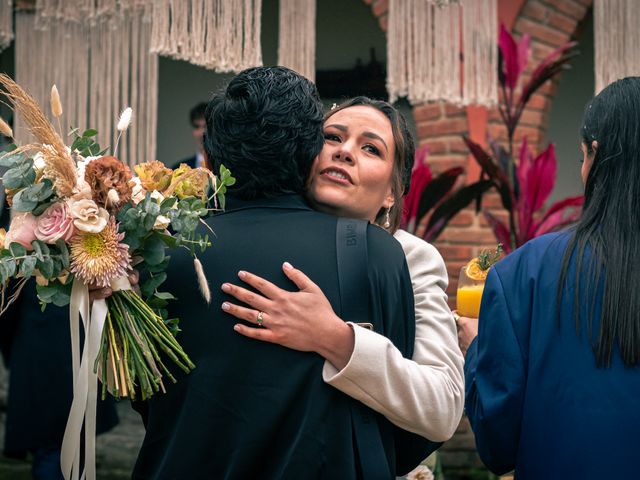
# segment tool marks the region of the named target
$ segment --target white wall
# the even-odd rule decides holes
[[[571,69],[564,73],[561,79],[551,107],[549,122],[546,142],[555,142],[558,165],[557,181],[552,195],[551,202],[570,196],[582,194],[582,186],[579,159],[581,158],[579,133],[585,106],[594,94],[595,83],[594,76],[594,51],[593,20],[590,14],[581,29],[577,38],[579,45],[580,55],[572,60]]]

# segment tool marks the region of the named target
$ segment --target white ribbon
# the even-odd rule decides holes
[[[72,287],[70,306],[70,318],[73,382],[73,399],[61,447],[61,468],[65,480],[76,480],[80,479],[95,480],[96,476],[95,465],[95,440],[98,379],[93,367],[99,350],[101,337],[107,314],[106,300],[93,301],[91,316],[89,312],[90,301],[87,285],[75,278]],[[132,289],[125,276],[112,281],[112,291]],[[83,423],[85,427],[85,467],[81,473],[80,469],[81,434]],[[80,354],[80,316],[82,320],[82,327],[85,335],[81,358]]]

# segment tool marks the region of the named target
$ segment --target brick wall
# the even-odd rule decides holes
[[[517,36],[527,33],[531,38],[532,59],[524,73],[525,79],[539,62],[556,48],[570,40],[578,25],[587,15],[593,0],[525,0],[511,30]],[[467,166],[470,158],[460,136],[469,132],[469,122],[466,109],[439,102],[414,106],[413,113],[420,145],[428,145],[430,153],[427,160],[433,172],[437,173],[454,166]],[[461,212],[453,219],[435,244],[445,259],[450,279],[448,291],[451,305],[455,303],[455,292],[460,268],[483,248],[494,247],[497,242],[482,216],[476,216],[474,210],[470,209]],[[525,135],[531,148],[541,150],[548,122],[548,117],[558,80],[543,85],[528,103],[515,136],[517,146]],[[471,474],[481,463],[474,450],[473,436],[467,420],[463,419],[456,434],[441,450],[443,464],[450,474],[457,470],[464,478],[471,478]],[[488,111],[487,135],[495,139],[506,140],[506,130],[502,125],[497,110]],[[383,31],[387,31],[388,0],[362,0],[371,7]],[[506,219],[506,213],[502,208],[497,194],[488,194],[482,205],[499,218]]]

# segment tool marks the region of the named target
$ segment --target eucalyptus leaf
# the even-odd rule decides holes
[[[38,240],[33,240],[31,243],[32,246],[37,260],[42,261],[44,260],[43,251],[42,245],[46,245],[42,242]]]
[[[157,235],[162,239],[169,248],[174,248],[177,246],[177,242],[175,238],[171,235],[158,233]]]
[[[98,133],[98,131],[94,129],[88,129],[83,132],[82,137],[93,137],[97,135]]]
[[[25,256],[27,252],[26,248],[22,245],[16,242],[12,242],[9,246],[9,249],[11,253],[14,257],[20,257]]]
[[[36,208],[35,208],[31,211],[34,216],[40,216],[45,210],[51,206],[54,202],[47,202],[39,204]]]
[[[160,274],[165,272],[168,266],[171,257],[169,256],[165,256],[164,260],[158,264],[156,265],[147,265],[148,271],[151,274]]]
[[[46,303],[50,303],[51,299],[56,295],[56,289],[51,282],[49,285],[36,285],[36,290],[38,298],[42,301]]]
[[[155,224],[155,222],[157,218],[157,214],[146,213],[144,217],[143,224],[145,230],[150,232],[153,228]]]
[[[151,277],[140,285],[142,294],[147,298],[151,297],[157,288],[166,280],[167,276],[166,272],[162,272],[158,274]]]
[[[24,161],[26,157],[23,153],[8,153],[0,156],[0,166],[5,167],[12,168],[20,164]]]
[[[18,165],[17,166],[6,171],[2,178],[5,188],[14,189],[27,187],[35,181],[36,175],[35,171],[33,168],[33,161],[29,159]]]
[[[18,212],[32,212],[38,205],[38,201],[33,199],[29,199],[29,192],[26,191],[26,189],[20,190],[15,196],[14,195],[12,209]]]
[[[146,300],[146,302],[149,306],[155,310],[156,309],[160,309],[166,307],[168,303],[168,301],[160,298],[156,295],[155,295],[150,298]]]
[[[156,265],[163,261],[165,257],[165,244],[163,240],[157,236],[154,235],[145,241],[142,255],[146,263],[150,265]]]
[[[167,292],[157,292],[156,294],[155,292],[155,297],[160,299],[163,300],[175,300],[176,298],[171,293]]]
[[[41,273],[46,279],[50,279],[54,278],[54,264],[53,260],[49,257],[45,257],[42,261],[37,261],[37,267]]]
[[[20,266],[20,271],[25,278],[31,277],[35,268],[37,259],[34,255],[30,255],[23,260]]]
[[[65,269],[69,268],[70,262],[69,253],[68,248],[65,242],[61,239],[56,242],[56,245],[60,251],[60,257],[62,264]]]

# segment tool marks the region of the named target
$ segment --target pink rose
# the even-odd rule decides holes
[[[37,239],[46,243],[53,244],[58,240],[62,238],[65,242],[70,239],[74,232],[73,218],[69,213],[68,206],[63,202],[56,202],[47,208],[38,218],[35,233]]]
[[[10,244],[14,242],[23,245],[28,250],[32,250],[31,242],[36,239],[35,231],[37,226],[37,218],[30,213],[20,213],[15,215],[10,224],[10,228],[5,239],[5,247],[9,247]]]

